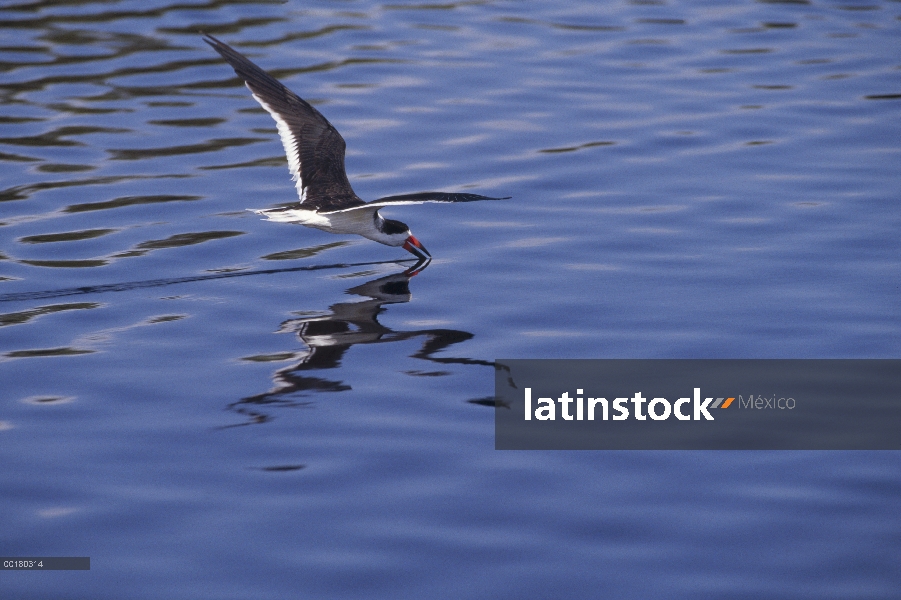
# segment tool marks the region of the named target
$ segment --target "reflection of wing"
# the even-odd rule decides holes
[[[287,156],[292,177],[296,182],[297,191],[304,208],[332,210],[363,204],[353,191],[345,171],[345,141],[335,128],[311,105],[289,90],[277,80],[230,46],[207,34],[205,41],[223,57],[243,80],[255,99],[274,119]]]
[[[416,193],[384,197],[361,206],[355,206],[334,210],[325,210],[319,212],[343,212],[353,210],[378,208],[385,206],[419,204],[432,202],[443,203],[457,203],[487,200],[503,200],[511,198],[509,197],[497,198],[465,193],[422,192]]]

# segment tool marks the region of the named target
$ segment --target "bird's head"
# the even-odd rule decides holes
[[[415,256],[419,259],[428,259],[432,256],[412,233],[407,225],[399,221],[390,219],[382,219],[379,229],[383,237],[377,241],[384,243],[391,246],[400,246]]]

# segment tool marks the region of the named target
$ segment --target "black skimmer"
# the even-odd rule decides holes
[[[289,167],[300,201],[284,207],[268,209],[249,209],[274,221],[300,224],[333,233],[356,234],[389,246],[401,246],[422,261],[430,260],[430,254],[403,222],[381,217],[378,212],[381,207],[432,202],[448,203],[508,199],[463,193],[424,192],[385,197],[368,203],[360,199],[352,189],[345,171],[345,140],[320,112],[233,48],[210,35],[203,39],[226,60],[245,83],[254,98],[274,119],[288,159]]]

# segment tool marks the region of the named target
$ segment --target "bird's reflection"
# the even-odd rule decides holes
[[[291,319],[282,323],[279,332],[295,332],[305,346],[304,350],[293,353],[290,358],[296,362],[273,373],[274,387],[265,393],[244,398],[231,404],[229,408],[247,417],[245,424],[262,423],[271,419],[266,407],[302,407],[312,403],[302,399],[314,392],[338,392],[352,389],[340,379],[340,372],[330,377],[323,376],[322,371],[338,369],[348,349],[357,344],[387,343],[422,338],[422,343],[418,351],[410,356],[437,364],[460,364],[495,367],[493,362],[468,358],[434,356],[452,345],[472,339],[473,333],[449,329],[423,329],[397,331],[383,325],[378,320],[378,315],[385,310],[387,305],[405,303],[411,299],[409,280],[429,266],[426,258],[404,272],[387,275],[348,289],[346,293],[366,299],[361,301],[336,303],[330,307],[328,314]]]

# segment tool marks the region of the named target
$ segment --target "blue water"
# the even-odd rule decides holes
[[[267,2],[77,1],[64,3],[11,0],[0,6],[0,484],[0,554],[7,556],[91,556],[91,571],[0,573],[0,597],[19,598],[897,598],[901,583],[901,463],[896,452],[502,452],[493,450],[494,358],[812,358],[901,357],[901,184],[901,3],[892,1],[696,2]],[[514,197],[504,202],[411,206],[382,211],[406,222],[436,258],[412,280],[403,250],[305,228],[269,223],[244,210],[288,203],[295,195],[274,123],[198,34],[201,29],[232,44],[316,106],[347,139],[347,175],[363,199],[429,189]]]

